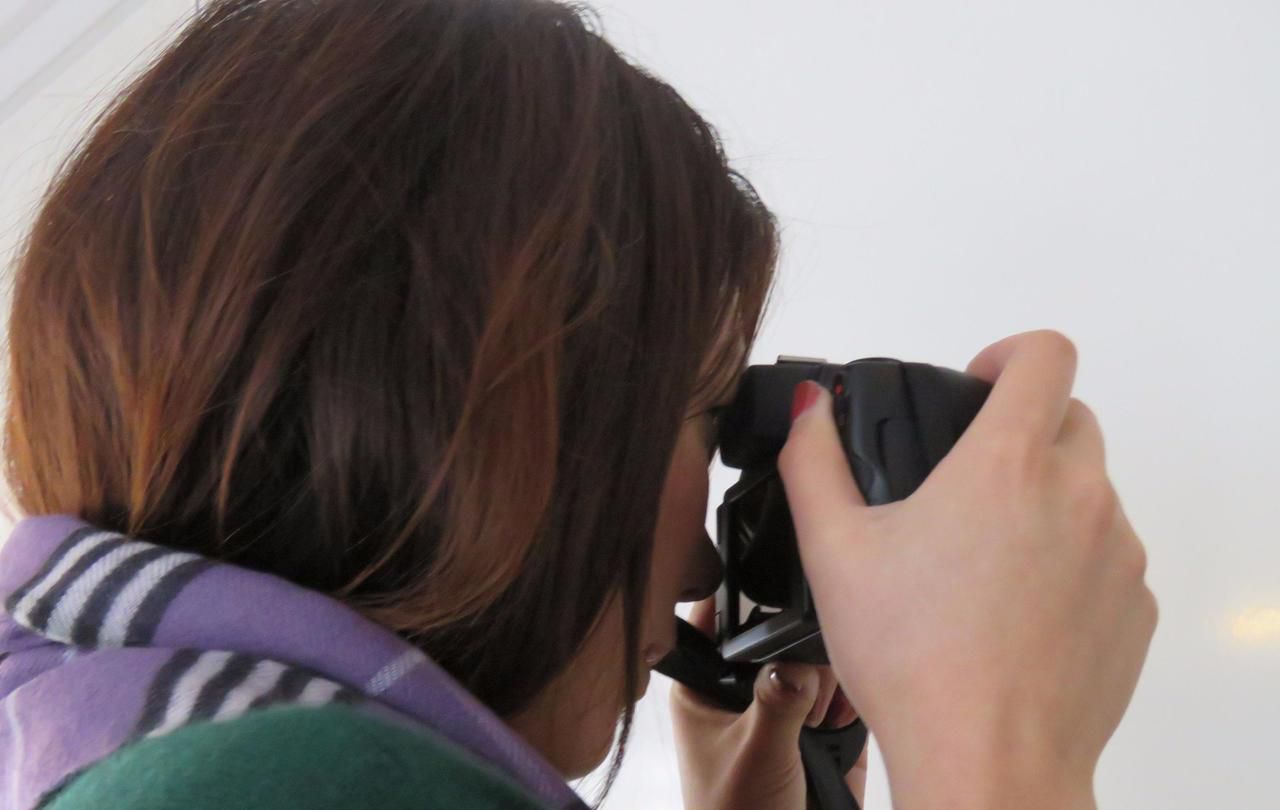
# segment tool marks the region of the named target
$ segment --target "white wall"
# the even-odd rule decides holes
[[[1096,788],[1102,808],[1274,808],[1280,702],[1280,545],[1274,525],[1278,442],[1280,250],[1280,7],[1274,0],[970,2],[600,0],[609,38],[671,82],[712,121],[786,226],[782,280],[755,357],[764,363],[781,353],[826,356],[834,361],[884,355],[960,368],[985,345],[1014,332],[1049,326],[1070,335],[1081,351],[1075,393],[1097,411],[1106,436],[1110,475],[1150,556],[1148,579],[1161,604],[1161,623],[1132,706],[1102,760]],[[183,0],[126,0],[93,43],[79,47],[17,104],[0,104],[0,249],[6,249],[91,96],[191,5]],[[655,678],[624,773],[606,808],[679,808],[663,678]],[[874,757],[867,806],[888,808],[887,785]],[[0,74],[9,70],[4,12],[0,12]]]

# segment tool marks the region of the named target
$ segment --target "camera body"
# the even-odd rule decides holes
[[[728,664],[758,664],[777,659],[823,664],[828,660],[811,594],[801,566],[794,528],[776,463],[789,431],[792,394],[799,382],[812,379],[832,393],[834,417],[851,471],[868,506],[904,499],[911,495],[955,443],[984,404],[992,384],[952,369],[879,357],[862,358],[840,366],[818,359],[782,356],[776,364],[749,366],[721,422],[720,455],[724,464],[742,471],[737,483],[728,489],[717,511],[717,539],[726,577],[717,594],[717,635],[720,654]]]
[[[818,359],[782,356],[775,364],[749,366],[722,419],[719,440],[722,462],[742,471],[717,510],[717,543],[726,576],[716,595],[716,639],[677,618],[677,646],[655,668],[725,709],[743,713],[753,701],[753,683],[761,665],[772,660],[829,663],[813,599],[800,562],[794,527],[776,463],[791,427],[790,410],[795,385],[813,379],[833,394],[834,422],[856,483],[869,507],[908,498],[955,444],[984,404],[992,386],[984,380],[950,369],[880,357],[863,358],[840,366]],[[861,717],[842,729],[804,728],[798,741],[806,779],[807,805],[811,810],[858,810],[844,778],[866,746],[868,730]]]

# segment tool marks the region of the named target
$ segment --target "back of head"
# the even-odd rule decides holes
[[[99,118],[51,186],[19,261],[10,323],[11,393],[5,428],[6,475],[19,509],[28,514],[69,512],[111,529],[269,572],[337,597],[418,644],[500,714],[516,710],[549,681],[579,645],[610,593],[623,594],[632,662],[662,481],[686,406],[729,385],[744,362],[766,300],[776,253],[774,221],[745,181],[728,168],[715,133],[671,88],[622,59],[577,9],[542,0],[225,0],[211,3]]]

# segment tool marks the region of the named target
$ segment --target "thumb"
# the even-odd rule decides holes
[[[820,686],[820,676],[816,667],[807,664],[774,662],[762,667],[755,680],[753,701],[739,721],[747,727],[748,744],[755,753],[764,757],[779,756],[778,762],[787,761],[781,756],[796,753],[800,732],[818,697]]]
[[[793,395],[792,422],[787,440],[776,461],[801,547],[811,545],[823,527],[847,525],[866,504],[850,469],[833,416],[833,398],[827,390],[810,379],[797,385]]]

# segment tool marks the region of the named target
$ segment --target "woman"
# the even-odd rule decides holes
[[[227,0],[211,3],[97,121],[45,198],[18,267],[10,329],[12,389],[6,426],[7,476],[23,518],[0,557],[4,807],[581,807],[565,782],[599,765],[674,637],[673,606],[712,594],[721,574],[703,525],[717,409],[728,400],[755,335],[776,264],[776,223],[748,184],[728,167],[714,131],[668,86],[626,62],[571,9],[543,0]],[[1075,353],[1060,334],[1036,331],[989,346],[969,371],[999,383],[973,427],[915,497],[867,510],[839,453],[825,391],[798,389],[796,425],[780,462],[845,700],[831,671],[791,664],[762,671],[751,710],[738,718],[709,708],[679,686],[673,692],[684,792],[689,808],[803,808],[805,795],[796,742],[802,724],[851,722],[853,702],[878,734],[901,807],[1089,804],[1093,765],[1130,695],[1156,619],[1136,541],[1105,480],[1096,423],[1070,392]]]

